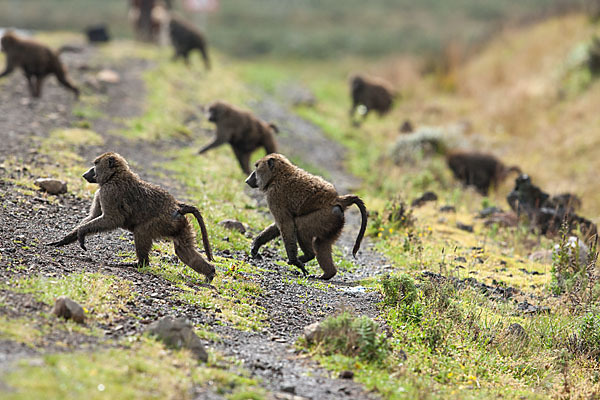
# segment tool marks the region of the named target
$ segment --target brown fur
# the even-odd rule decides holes
[[[173,59],[175,60],[180,57],[183,57],[186,64],[189,64],[189,55],[192,50],[197,50],[201,53],[206,69],[210,69],[210,60],[208,55],[206,41],[203,33],[190,23],[176,16],[172,16],[169,25],[169,33],[175,52]]]
[[[203,148],[198,152],[201,154],[211,149],[226,143],[231,145],[241,167],[246,174],[250,174],[250,158],[252,153],[260,147],[264,147],[267,154],[274,153],[278,150],[273,132],[278,132],[277,127],[273,124],[268,124],[262,121],[249,112],[240,109],[224,102],[219,101],[212,104],[209,108],[209,121],[216,123],[216,137],[214,141]]]
[[[41,97],[43,80],[49,75],[54,74],[59,82],[61,84],[73,92],[78,99],[80,90],[69,80],[66,70],[58,58],[58,54],[54,52],[46,46],[37,42],[20,38],[11,32],[7,32],[3,36],[1,40],[2,51],[6,54],[6,69],[0,74],[0,78],[8,75],[13,72],[15,68],[21,68],[25,74],[31,96],[36,97]]]
[[[455,177],[466,185],[474,186],[480,194],[487,195],[489,191],[490,186],[497,187],[512,172],[521,173],[520,168],[516,166],[506,167],[502,162],[492,155],[480,153],[458,152],[453,152],[448,155],[446,160],[449,168],[451,169]]]
[[[363,201],[355,195],[339,196],[333,185],[320,177],[312,175],[294,165],[285,157],[279,154],[271,154],[264,157],[256,163],[256,169],[245,182],[250,186],[266,193],[267,202],[275,223],[268,227],[255,238],[250,255],[256,257],[261,246],[281,234],[284,242],[289,264],[297,266],[303,273],[307,274],[304,264],[316,257],[323,273],[320,279],[328,280],[338,272],[332,258],[332,245],[340,236],[344,223],[344,211],[352,204],[357,204],[362,216],[361,227],[353,249],[354,257],[358,251],[367,225],[367,212]],[[297,244],[299,244],[304,254],[297,258]]]
[[[49,244],[56,246],[62,246],[78,241],[85,251],[85,237],[90,234],[110,231],[120,228],[133,232],[139,266],[149,263],[149,254],[154,240],[164,238],[173,240],[176,254],[182,261],[197,272],[205,275],[210,282],[215,274],[215,268],[201,256],[196,249],[195,235],[191,225],[183,215],[189,213],[193,213],[201,228],[204,246],[208,259],[212,262],[212,255],[203,219],[196,207],[180,203],[164,189],[144,181],[131,171],[125,159],[116,153],[104,153],[95,159],[94,166],[82,176],[91,183],[97,183],[100,187],[96,193],[88,216],[62,240]]]
[[[350,110],[350,117],[353,118],[358,106],[362,105],[366,107],[366,112],[363,116],[363,120],[370,111],[375,111],[381,116],[387,113],[392,109],[394,93],[388,83],[376,78],[369,78],[358,75],[351,78],[351,88],[352,106]]]

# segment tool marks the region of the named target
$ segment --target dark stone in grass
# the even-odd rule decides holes
[[[413,201],[411,204],[412,207],[419,207],[423,205],[428,202],[435,201],[439,198],[438,197],[434,192],[428,191],[421,196]]]
[[[450,205],[444,205],[446,206],[442,206],[439,210],[440,212],[449,213],[454,213],[456,212],[456,208],[454,206]]]
[[[58,317],[61,317],[67,320],[71,319],[78,323],[84,323],[85,317],[84,309],[80,305],[74,301],[64,296],[60,296],[62,297],[57,298],[51,313]]]
[[[524,340],[527,340],[528,336],[526,331],[521,325],[517,323],[512,323],[507,329],[507,334],[516,338]]]
[[[149,325],[146,331],[155,336],[168,347],[178,349],[183,347],[189,349],[195,355],[198,360],[206,362],[208,359],[208,355],[200,339],[194,332],[192,324],[185,318],[175,318],[168,316]]]
[[[525,314],[535,314],[548,313],[550,312],[550,308],[546,306],[539,306],[533,305],[527,302],[528,301],[524,301],[520,303],[518,303],[517,307],[518,311],[519,311]]]
[[[291,385],[284,385],[281,387],[281,391],[287,393],[291,394],[295,394],[296,393],[296,389],[295,386]]]
[[[340,372],[339,378],[344,379],[353,379],[354,375],[354,372],[349,370],[344,370]]]
[[[473,231],[473,226],[471,225],[464,224],[460,222],[457,222],[456,225],[458,229],[468,232],[472,233]]]
[[[244,225],[239,221],[232,219],[225,219],[227,220],[220,221],[218,224],[229,230],[235,230],[243,234],[247,231]]]
[[[404,350],[400,349],[397,354],[398,359],[403,362],[407,360],[408,357],[407,356],[406,352]]]

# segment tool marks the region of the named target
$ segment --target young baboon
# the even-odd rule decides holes
[[[109,231],[120,228],[133,232],[137,258],[139,267],[149,263],[149,254],[154,240],[164,238],[173,240],[176,255],[187,265],[199,273],[204,274],[210,283],[215,274],[215,267],[207,262],[196,249],[196,243],[194,231],[184,214],[191,213],[195,216],[201,229],[204,248],[209,261],[213,260],[206,229],[202,216],[196,207],[178,202],[175,198],[164,189],[144,181],[131,171],[126,160],[117,153],[104,153],[95,159],[94,164],[83,176],[89,183],[97,183],[100,188],[96,193],[88,216],[62,240],[49,244],[55,246],[63,246],[77,241],[85,251],[85,237],[90,234]]]
[[[21,39],[12,32],[5,33],[0,41],[2,50],[6,55],[6,69],[0,74],[0,78],[8,75],[13,72],[15,68],[21,68],[24,72],[28,85],[31,96],[40,98],[41,94],[43,81],[47,75],[54,74],[59,82],[74,93],[77,99],[79,96],[79,90],[69,79],[67,75],[66,70],[60,61],[57,54],[44,45],[31,40]]]
[[[472,152],[453,152],[448,154],[446,159],[448,167],[453,171],[454,177],[468,186],[474,186],[480,194],[487,195],[491,186],[497,187],[511,172],[521,173],[520,167],[516,166],[506,167],[502,162],[492,155]]]
[[[354,118],[355,112],[359,106],[364,106],[364,111],[361,113],[364,121],[368,113],[372,110],[376,112],[381,116],[389,112],[393,104],[394,93],[389,84],[379,79],[373,78],[368,78],[358,75],[351,78],[351,88],[352,106],[350,110],[350,117]]]
[[[198,152],[200,154],[226,143],[231,145],[241,167],[246,174],[250,174],[250,158],[252,153],[260,147],[264,147],[267,154],[278,152],[274,134],[278,132],[277,126],[272,123],[268,124],[262,121],[249,112],[240,109],[224,102],[218,101],[209,106],[208,112],[209,114],[208,120],[216,124],[216,137],[214,141],[203,148]]]
[[[316,257],[324,273],[319,279],[328,280],[337,273],[332,257],[332,244],[338,239],[344,225],[344,210],[355,203],[361,212],[362,220],[361,227],[353,249],[354,257],[359,249],[367,224],[367,211],[362,200],[354,195],[339,196],[333,185],[320,177],[312,175],[294,165],[285,156],[278,154],[270,154],[257,161],[255,170],[245,181],[251,188],[257,188],[266,193],[267,203],[275,222],[260,233],[253,241],[251,252],[252,257],[256,257],[261,246],[281,234],[284,242],[289,264],[297,266],[305,275],[308,274],[303,264]],[[304,254],[297,258],[297,244],[299,244]]]
[[[201,53],[206,69],[210,70],[210,62],[207,50],[206,40],[202,32],[190,23],[176,16],[171,15],[169,26],[169,32],[172,43],[175,49],[174,60],[180,57],[183,57],[186,64],[189,64],[189,56],[190,52],[196,49]]]

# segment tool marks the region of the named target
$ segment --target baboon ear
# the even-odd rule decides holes
[[[108,159],[108,164],[109,168],[113,168],[114,167],[116,163],[116,159],[112,156],[111,155]]]
[[[273,158],[269,158],[267,162],[268,166],[270,170],[273,170],[275,161],[274,160]]]

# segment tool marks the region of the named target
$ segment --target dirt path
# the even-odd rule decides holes
[[[247,260],[273,272],[258,278],[265,294],[258,304],[268,312],[268,327],[260,333],[242,332],[220,323],[212,310],[201,310],[172,298],[182,290],[163,278],[131,268],[114,267],[120,261],[115,254],[132,250],[130,242],[119,238],[120,233],[103,235],[103,241],[88,241],[88,253],[83,253],[75,246],[68,246],[60,253],[46,248],[43,243],[72,227],[86,215],[90,201],[68,194],[60,197],[59,203],[50,203],[41,196],[24,195],[11,181],[0,181],[0,196],[4,208],[0,216],[0,280],[6,282],[13,278],[39,274],[52,277],[78,272],[101,272],[130,280],[139,296],[129,306],[136,319],[126,313],[109,323],[101,324],[105,337],[88,337],[79,333],[54,330],[41,347],[30,349],[9,341],[0,341],[0,364],[41,353],[78,350],[84,344],[91,347],[111,345],[107,340],[141,332],[148,323],[166,315],[186,316],[195,324],[207,327],[222,336],[222,342],[207,345],[244,361],[244,366],[261,379],[264,386],[279,398],[290,398],[290,393],[309,399],[376,398],[355,382],[335,378],[311,360],[297,353],[292,345],[306,326],[342,309],[351,309],[360,314],[376,317],[379,295],[356,286],[359,279],[384,273],[388,267],[382,256],[371,250],[367,240],[358,256],[359,267],[351,271],[341,271],[326,289],[302,285],[285,278],[290,270],[273,263],[279,257],[267,247],[262,261]],[[0,94],[0,178],[33,179],[30,168],[49,162],[36,152],[34,138],[46,137],[53,129],[72,126],[74,103],[69,93],[58,87],[51,79],[47,82],[43,99],[32,102],[27,98],[23,78],[16,74],[4,82]],[[121,83],[107,88],[106,99],[100,106],[105,116],[93,121],[93,129],[103,137],[105,144],[101,146],[82,146],[78,151],[86,161],[105,150],[117,150],[143,171],[152,171],[162,159],[160,153],[178,143],[158,143],[132,142],[110,133],[121,126],[115,117],[129,118],[139,114],[144,91],[141,73],[152,65],[140,60],[129,60],[111,67],[121,75]],[[342,192],[358,185],[358,181],[343,170],[344,149],[327,139],[317,127],[303,120],[267,97],[252,107],[266,119],[278,121],[286,133],[281,136],[282,147],[291,154],[329,171],[331,179]],[[21,295],[3,289],[0,293],[0,316],[31,316],[42,321],[48,306],[34,300],[31,295]],[[359,225],[358,213],[353,210],[347,217],[347,226],[339,243],[345,257],[351,257],[351,250]],[[93,52],[89,50],[70,56],[67,63],[84,64]],[[196,398],[220,398],[202,388],[194,388]],[[76,81],[83,82],[89,72],[75,69],[71,72]],[[173,185],[154,177],[141,176],[176,191]],[[4,167],[5,161],[17,158],[17,168]],[[227,255],[248,260],[245,253]],[[68,346],[58,349],[57,342]]]

